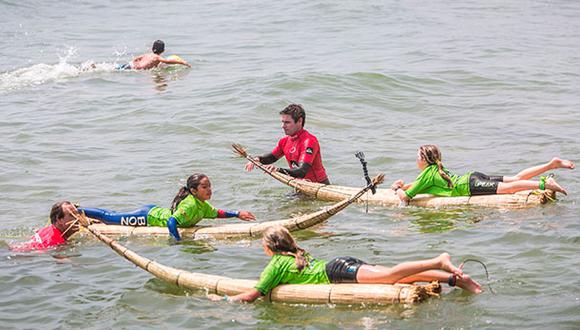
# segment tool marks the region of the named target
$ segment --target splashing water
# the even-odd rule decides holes
[[[80,76],[84,74],[89,74],[99,72],[115,71],[115,63],[99,63],[89,60],[77,65],[68,62],[76,56],[77,49],[71,46],[63,57],[59,55],[59,63],[53,65],[41,63],[33,65],[29,67],[18,69],[12,72],[0,73],[0,92],[14,90],[30,86],[34,86],[57,81],[61,81]]]

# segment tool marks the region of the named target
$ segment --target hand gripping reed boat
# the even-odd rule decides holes
[[[293,284],[279,285],[263,298],[270,301],[294,303],[323,304],[388,304],[403,303],[407,304],[420,302],[432,296],[438,296],[441,291],[441,286],[437,281],[426,285],[386,284],[317,284],[303,285]],[[81,214],[77,216],[77,220],[95,236],[127,260],[158,278],[186,289],[204,289],[212,293],[234,295],[247,291],[255,286],[257,281],[252,280],[236,279],[220,276],[197,273],[193,273],[163,265],[141,256],[101,233]]]
[[[424,207],[443,207],[473,205],[478,206],[510,208],[520,208],[540,205],[556,199],[556,195],[554,191],[550,190],[531,190],[510,194],[475,196],[449,197],[439,197],[423,194],[418,195],[410,201],[409,205]],[[287,185],[304,194],[319,200],[328,201],[333,201],[342,200],[356,192],[356,188],[344,186],[332,185],[328,185],[302,180],[277,172],[268,171],[263,165],[255,160],[253,156],[248,155],[244,147],[238,144],[233,144],[232,147],[235,153],[251,162],[267,174],[284,184]],[[376,193],[372,194],[368,191],[356,202],[376,205],[391,206],[399,206],[400,200],[392,189],[376,189]]]
[[[316,212],[284,220],[270,221],[258,223],[239,223],[213,226],[209,225],[205,226],[197,226],[189,228],[178,228],[180,234],[182,238],[197,239],[210,237],[222,239],[246,237],[259,237],[266,227],[278,225],[285,227],[290,231],[294,231],[307,228],[323,222],[353,203],[367,192],[383,182],[384,174],[379,174],[366,187],[359,189],[353,189],[353,195],[344,197],[340,202]],[[89,226],[106,235],[117,235],[128,236],[132,235],[145,236],[170,236],[167,227],[158,227],[142,226],[138,227],[100,224],[95,223]],[[91,219],[91,223],[95,221]]]

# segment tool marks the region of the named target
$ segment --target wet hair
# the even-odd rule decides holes
[[[158,55],[164,52],[165,50],[165,46],[164,42],[160,40],[157,40],[153,43],[152,50],[153,53]]]
[[[419,154],[422,160],[423,160],[429,165],[435,164],[438,168],[438,172],[441,176],[447,183],[449,188],[453,188],[453,184],[449,176],[443,169],[441,153],[439,149],[436,145],[422,145],[419,149]]]
[[[63,205],[72,204],[71,202],[67,201],[62,201],[54,204],[51,209],[49,219],[50,217],[51,224],[55,225],[54,224],[58,221],[56,220],[63,218],[65,215],[63,208]]]
[[[303,128],[305,124],[305,111],[301,104],[290,104],[281,111],[278,113],[281,115],[290,115],[292,119],[293,119],[295,123],[301,118],[303,119],[302,126]]]
[[[190,190],[192,189],[196,190],[201,182],[204,178],[208,178],[207,175],[200,173],[195,173],[190,176],[187,180],[186,186],[181,187],[177,194],[174,198],[171,205],[171,213],[173,213],[178,206],[181,201],[186,198],[190,194]]]
[[[309,263],[306,257],[306,251],[298,246],[289,231],[285,227],[279,226],[273,226],[266,229],[263,234],[263,241],[271,251],[277,254],[293,256],[295,259],[296,266],[299,271],[302,271]]]

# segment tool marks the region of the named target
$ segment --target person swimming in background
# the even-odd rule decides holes
[[[209,179],[206,175],[199,173],[195,173],[188,178],[186,186],[180,188],[172,203],[170,208],[164,208],[153,205],[146,205],[141,208],[131,212],[117,212],[105,209],[83,207],[79,207],[78,210],[85,213],[88,217],[103,221],[108,224],[135,226],[156,226],[160,227],[167,226],[170,233],[178,242],[181,238],[177,227],[187,228],[195,226],[198,222],[205,218],[227,218],[236,217],[242,220],[247,221],[255,220],[255,216],[251,213],[247,211],[237,211],[235,212],[216,209],[208,202],[212,195],[211,183]]]
[[[160,40],[156,40],[153,44],[152,49],[152,53],[144,54],[136,57],[129,63],[116,66],[118,70],[148,70],[157,67],[160,63],[173,64],[178,64],[186,66],[191,68],[191,65],[185,61],[181,59],[174,59],[164,58],[160,55],[165,51],[165,46],[164,42]]]
[[[258,298],[266,295],[277,286],[283,284],[319,284],[342,283],[383,284],[426,282],[438,281],[447,283],[451,286],[457,286],[471,293],[481,293],[482,289],[480,284],[451,263],[449,254],[443,253],[433,259],[406,262],[390,267],[369,264],[359,259],[351,257],[338,257],[329,262],[312,258],[311,255],[297,245],[293,237],[287,229],[281,226],[273,226],[266,229],[263,234],[262,243],[265,254],[272,257],[269,263],[262,272],[259,280],[253,289],[247,291],[231,297],[208,294],[208,299],[215,301],[221,300],[251,302]]]
[[[68,239],[79,230],[79,225],[73,214],[77,214],[78,212],[75,206],[70,201],[63,201],[54,204],[51,209],[50,216],[50,220],[51,224],[46,227],[39,229],[27,242],[17,243],[10,246],[10,250],[18,252],[27,252],[35,250],[45,250],[51,247],[66,244]]]
[[[402,180],[395,181],[391,187],[400,199],[402,204],[407,205],[412,198],[421,193],[447,197],[458,196],[467,196],[501,194],[512,194],[523,190],[548,189],[567,195],[566,190],[562,187],[551,177],[541,177],[539,181],[534,181],[530,179],[547,171],[560,168],[574,169],[575,165],[572,161],[553,158],[550,162],[523,170],[514,176],[491,176],[478,172],[469,172],[462,176],[453,175],[443,166],[441,153],[438,147],[434,145],[423,145],[419,148],[416,163],[421,172],[414,182],[407,184]]]

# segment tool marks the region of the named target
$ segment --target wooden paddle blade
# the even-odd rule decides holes
[[[373,185],[376,186],[383,183],[384,181],[385,176],[384,173],[380,173],[372,179]]]
[[[246,158],[248,157],[248,155],[245,148],[241,145],[236,143],[232,143],[232,148],[235,154],[241,157]]]
[[[74,213],[72,214],[75,218],[82,226],[87,227],[91,224],[90,220],[85,216],[84,212],[80,213]]]

